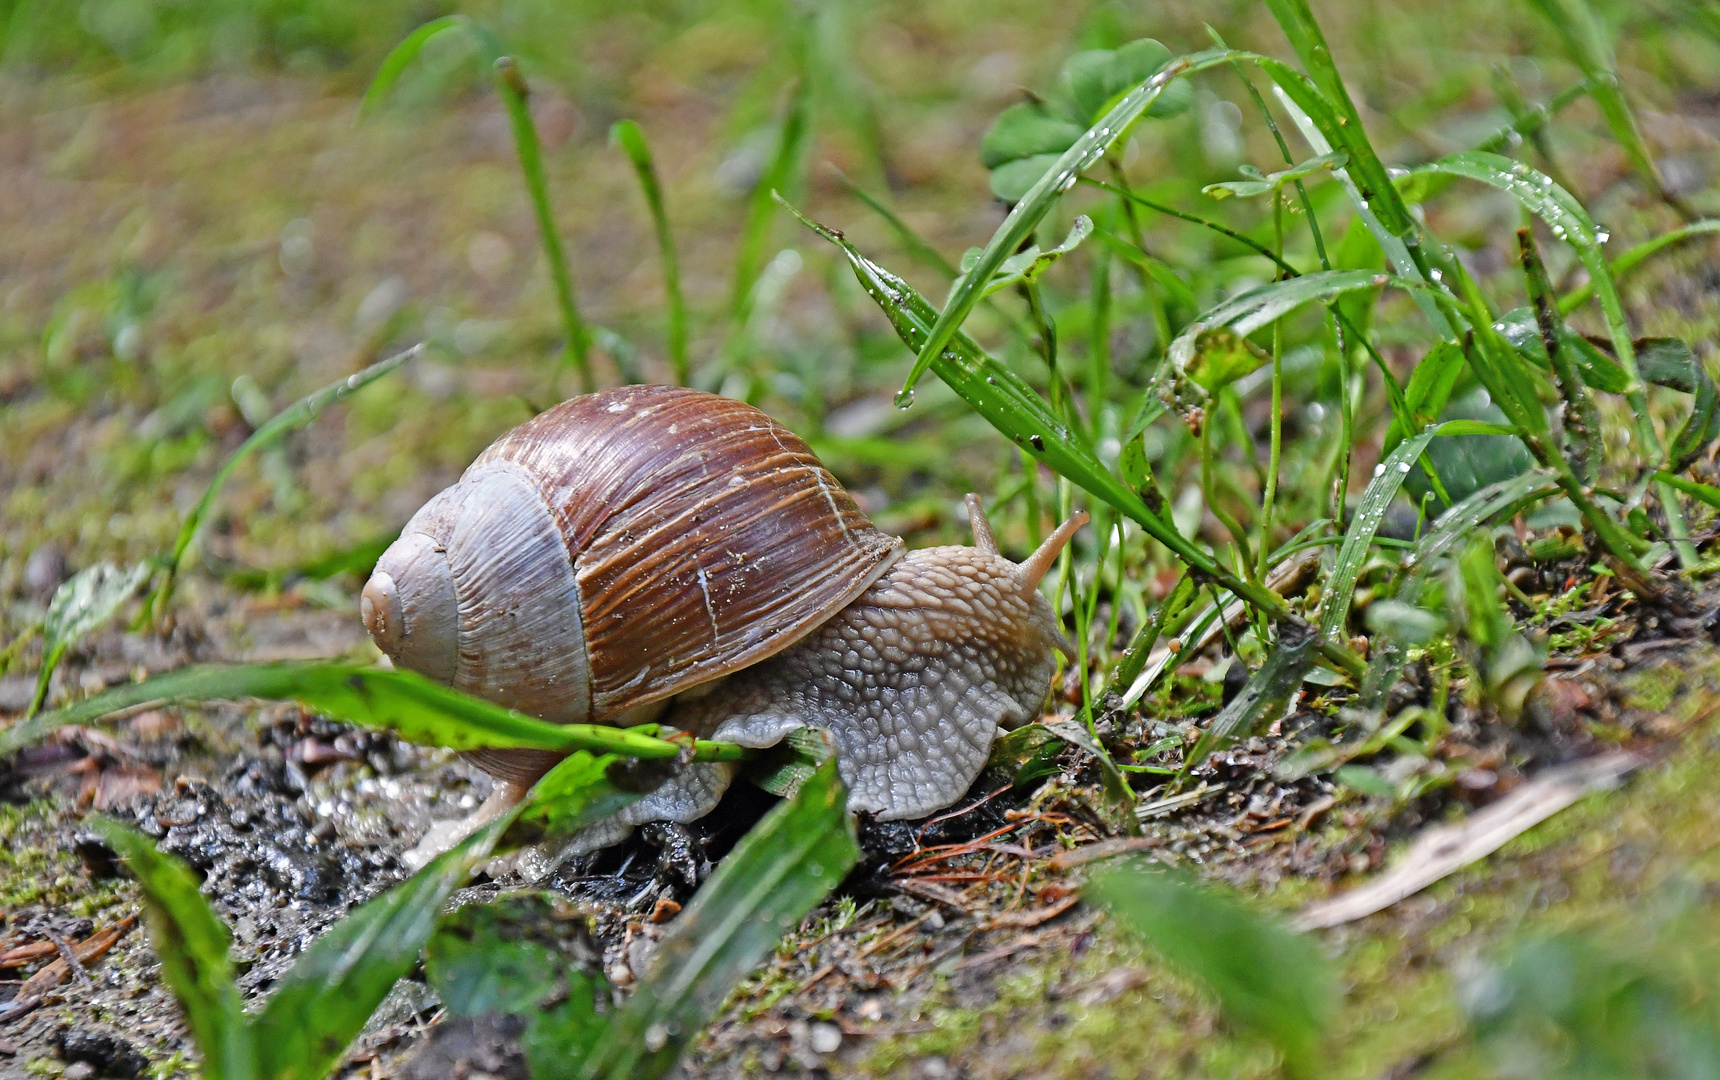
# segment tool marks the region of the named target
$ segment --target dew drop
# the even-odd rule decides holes
[[[1378,463],[1374,468],[1372,476],[1378,477],[1383,474],[1385,470],[1385,467],[1383,463]]]
[[[904,387],[895,394],[894,399],[894,403],[897,408],[903,410],[909,409],[914,404],[914,390],[910,387]]]
[[[1398,462],[1398,470],[1402,473],[1406,474],[1410,471],[1411,467],[1408,462]]]

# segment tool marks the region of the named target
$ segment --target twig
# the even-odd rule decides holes
[[[1391,869],[1369,883],[1306,907],[1291,922],[1299,930],[1326,928],[1354,921],[1393,905],[1502,847],[1505,843],[1590,794],[1616,786],[1624,776],[1644,764],[1644,757],[1628,751],[1615,751],[1547,771],[1459,824],[1438,826],[1425,830]]]

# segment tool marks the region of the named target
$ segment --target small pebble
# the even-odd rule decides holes
[[[49,541],[35,549],[25,563],[22,576],[22,584],[28,592],[41,599],[47,599],[64,579],[66,570],[64,556],[58,546]]]
[[[809,1034],[809,1045],[814,1052],[823,1055],[831,1054],[840,1048],[843,1036],[837,1025],[826,1023],[813,1024]]]
[[[96,1074],[96,1069],[92,1064],[86,1061],[77,1061],[67,1066],[62,1074],[63,1080],[91,1080]]]

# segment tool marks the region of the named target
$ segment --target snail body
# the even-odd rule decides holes
[[[955,802],[978,775],[998,729],[1030,720],[1048,692],[1057,650],[1072,652],[1037,584],[1084,516],[1071,521],[1019,566],[1001,555],[973,495],[968,498],[977,546],[915,549],[876,529],[801,439],[750,405],[682,388],[632,386],[571,399],[501,436],[454,485],[429,500],[380,560],[360,599],[364,621],[376,644],[398,665],[552,722],[626,725],[656,720],[684,731],[763,748],[805,725],[830,730],[853,807],[887,819],[919,816]],[[705,763],[623,812],[623,824],[692,819],[710,810],[732,777],[733,766]],[[557,760],[544,752],[509,750],[474,755],[483,768],[521,790]]]

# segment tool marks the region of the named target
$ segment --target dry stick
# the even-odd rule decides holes
[[[1491,854],[1510,840],[1590,794],[1616,786],[1624,776],[1644,763],[1642,756],[1626,751],[1616,751],[1547,771],[1459,824],[1438,826],[1425,830],[1390,870],[1365,885],[1305,907],[1292,921],[1294,929],[1305,930],[1336,926],[1365,917],[1393,905],[1471,863]]]

